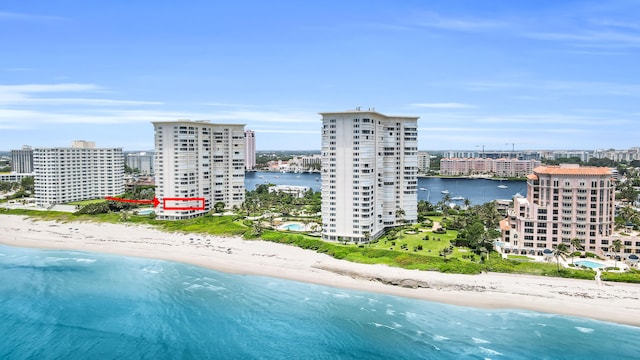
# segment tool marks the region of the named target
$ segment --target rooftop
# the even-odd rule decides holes
[[[579,165],[567,164],[563,164],[558,166],[543,166],[537,167],[533,169],[534,173],[538,174],[555,175],[611,175],[611,169],[607,167],[580,167]]]

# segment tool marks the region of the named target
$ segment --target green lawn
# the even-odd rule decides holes
[[[420,227],[419,231],[415,234],[410,233],[414,231],[415,227],[411,227],[404,230],[399,231],[397,239],[393,240],[388,240],[386,236],[381,238],[377,241],[368,246],[375,249],[384,249],[430,256],[439,256],[440,251],[447,247],[451,246],[451,242],[457,237],[457,231],[453,230],[447,230],[445,234],[434,234],[430,228],[426,228]],[[455,247],[453,253],[450,257],[460,258],[464,255],[470,254],[466,249],[462,249]],[[418,246],[422,246],[422,250],[418,250]]]
[[[524,261],[532,261],[536,259],[523,255],[512,255],[511,254],[507,255],[507,257],[508,259]]]

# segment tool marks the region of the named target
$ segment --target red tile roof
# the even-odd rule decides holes
[[[555,175],[611,175],[611,169],[607,167],[572,167],[550,166],[541,166],[533,169],[534,173],[540,174]]]

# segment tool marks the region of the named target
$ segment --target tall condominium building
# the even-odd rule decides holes
[[[203,215],[210,211],[216,203],[221,202],[229,209],[242,204],[244,200],[244,164],[245,154],[244,125],[236,124],[215,124],[205,121],[178,120],[170,122],[153,122],[155,133],[155,157],[156,197],[162,202],[155,211],[159,219],[171,220],[191,218]],[[181,200],[199,198],[204,200]]]
[[[415,222],[417,218],[417,117],[393,116],[386,116],[372,110],[364,111],[357,109],[352,111],[319,113],[322,117],[322,220],[323,224],[322,235],[324,240],[337,240],[342,239],[358,241],[379,237],[386,228],[396,226],[402,221]]]
[[[247,170],[251,170],[255,168],[256,162],[256,147],[255,132],[247,129],[244,133],[245,139],[245,167]]]
[[[614,233],[615,183],[612,178],[611,169],[603,167],[580,167],[576,165],[561,165],[559,166],[541,166],[534,169],[527,179],[527,198],[515,197],[513,203],[513,208],[509,210],[509,217],[501,222],[503,240],[507,246],[528,252],[538,252],[545,249],[551,249],[561,242],[569,244],[572,238],[578,238],[586,251],[602,254],[610,249],[609,237]]]
[[[20,173],[33,173],[33,149],[29,146],[24,145],[21,150],[11,150],[11,168],[13,172]]]
[[[431,158],[430,154],[427,152],[420,151],[417,155],[418,161],[418,171],[421,173],[425,173],[429,172],[430,168],[430,164]]]
[[[75,143],[69,148],[37,148],[33,150],[34,166],[34,182],[36,205],[46,207],[56,204],[119,195],[124,193],[124,156],[121,148],[98,148],[92,147],[86,143]]]
[[[153,167],[154,161],[154,154],[151,152],[140,152],[138,153],[132,153],[126,154],[125,159],[127,166],[132,169],[137,169],[141,174],[146,175],[150,175],[154,173]]]

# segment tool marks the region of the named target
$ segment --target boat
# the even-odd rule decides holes
[[[505,189],[509,187],[508,186],[502,183],[502,179],[501,178],[500,183],[497,187],[501,189]]]
[[[419,190],[423,191],[427,191],[427,189],[425,188],[419,188]]]
[[[258,175],[258,178],[264,178],[264,176],[262,175]]]
[[[457,197],[452,197],[451,200],[456,201],[461,201],[465,199],[463,196],[455,196]]]
[[[449,191],[447,190],[442,190],[441,193],[444,194],[449,194]]]

